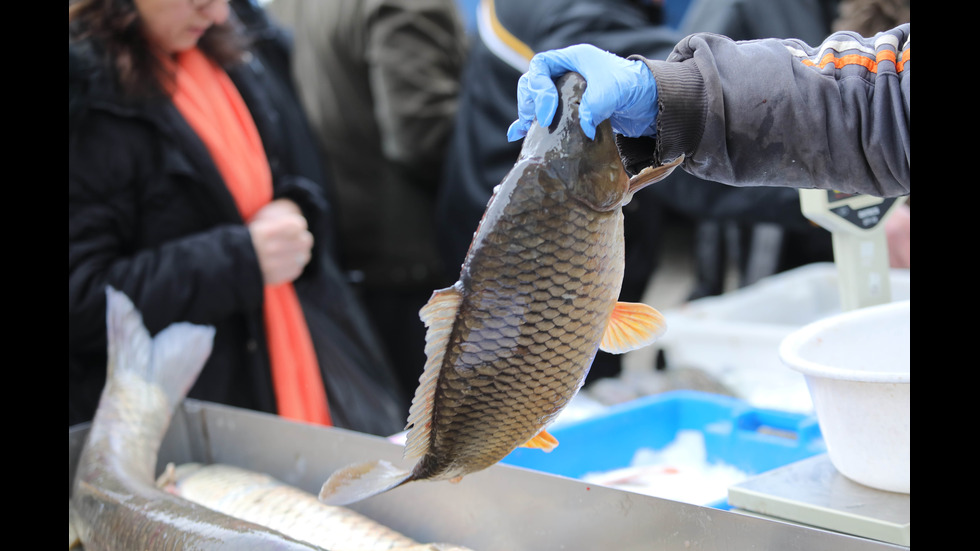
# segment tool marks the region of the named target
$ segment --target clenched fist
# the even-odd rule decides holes
[[[312,235],[308,230],[307,222],[299,208],[293,201],[286,199],[278,199],[271,202],[256,213],[248,227],[266,285],[275,285],[293,281],[300,275],[310,259],[314,240]]]

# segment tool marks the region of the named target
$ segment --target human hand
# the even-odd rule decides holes
[[[885,233],[888,246],[890,267],[895,268],[910,268],[910,207],[906,203],[895,209],[885,222]]]
[[[576,71],[586,79],[587,87],[579,108],[581,128],[590,139],[594,139],[596,126],[609,118],[614,132],[630,137],[654,136],[657,111],[657,90],[654,76],[642,61],[626,59],[587,44],[579,44],[562,49],[543,52],[532,57],[527,73],[521,76],[518,85],[518,118],[508,129],[508,141],[515,141],[525,136],[536,118],[544,128],[551,124],[558,102],[558,94],[553,79],[567,72]]]
[[[249,222],[248,227],[265,284],[274,285],[293,281],[300,275],[311,257],[314,236],[308,231],[307,222],[299,208],[293,201],[286,199],[279,199],[271,202],[260,209]]]

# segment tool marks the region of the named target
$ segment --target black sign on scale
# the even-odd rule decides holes
[[[885,215],[897,198],[874,198],[870,202],[867,196],[843,193],[836,191],[827,191],[827,203],[828,211],[855,226],[864,229],[872,228],[882,221]]]

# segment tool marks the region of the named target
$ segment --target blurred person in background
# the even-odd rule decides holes
[[[69,5],[69,425],[92,419],[106,375],[105,287],[112,286],[127,294],[140,311],[151,334],[179,320],[216,327],[213,351],[189,397],[278,414],[289,419],[388,435],[402,429],[407,405],[400,400],[391,368],[380,353],[377,338],[330,255],[330,211],[314,164],[297,162],[294,118],[282,116],[290,98],[259,55],[251,55],[242,28],[226,0],[82,0]]]
[[[320,154],[335,186],[338,226],[337,242],[340,265],[367,308],[387,354],[395,366],[403,396],[409,401],[414,394],[426,359],[424,352],[425,328],[418,315],[434,291],[455,282],[446,275],[435,247],[434,205],[450,133],[457,110],[460,75],[468,41],[455,0],[271,0],[265,8],[275,21],[290,31],[293,39],[292,78],[317,138]]]

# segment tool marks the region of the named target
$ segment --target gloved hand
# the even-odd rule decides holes
[[[539,53],[531,59],[528,72],[521,76],[518,86],[518,118],[508,129],[508,141],[515,141],[525,137],[535,117],[544,128],[550,125],[558,103],[558,93],[552,79],[570,71],[579,72],[588,84],[580,106],[580,124],[587,136],[594,140],[596,125],[609,118],[614,132],[630,137],[654,136],[658,106],[656,82],[653,75],[642,61],[628,60],[587,44],[580,44],[561,49]]]

